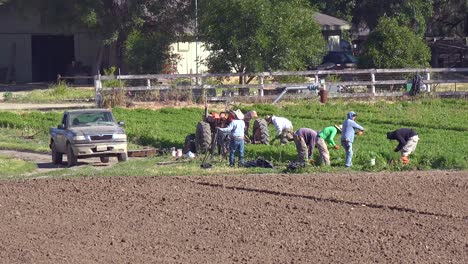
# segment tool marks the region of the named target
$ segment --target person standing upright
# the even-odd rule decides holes
[[[418,134],[413,130],[409,128],[401,128],[394,131],[387,133],[387,139],[392,140],[396,140],[399,142],[398,146],[393,150],[396,152],[401,151],[401,159],[404,164],[408,164],[409,160],[408,156],[415,151],[419,138]]]
[[[339,149],[339,147],[334,141],[334,137],[335,137],[337,133],[341,133],[342,129],[342,125],[333,125],[335,126],[330,126],[325,128],[321,131],[318,133],[317,147],[319,150],[321,162],[322,165],[326,165],[329,166],[330,164],[330,157],[327,144],[334,148],[335,149]]]
[[[231,137],[230,145],[230,149],[229,164],[232,168],[235,164],[235,155],[236,151],[239,151],[239,165],[244,165],[244,140],[245,122],[243,121],[244,117],[243,113],[239,109],[232,112],[233,121],[225,128],[216,128],[220,131],[229,133]]]
[[[342,126],[341,144],[346,152],[345,167],[348,168],[352,166],[352,161],[353,151],[352,147],[354,140],[355,133],[355,129],[358,129],[358,135],[362,135],[363,131],[364,133],[364,128],[354,121],[356,120],[357,115],[355,112],[351,111],[347,113],[347,118],[344,122]]]

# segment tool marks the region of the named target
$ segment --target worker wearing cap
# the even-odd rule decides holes
[[[419,138],[418,134],[413,130],[409,128],[403,128],[387,133],[387,139],[392,140],[396,140],[399,142],[398,146],[393,150],[396,152],[401,151],[401,159],[404,164],[408,164],[409,160],[408,156],[415,151]]]
[[[362,135],[363,131],[364,133],[364,128],[354,121],[356,120],[357,115],[355,112],[351,111],[347,113],[347,118],[343,123],[342,127],[341,144],[346,152],[345,167],[349,169],[352,165],[352,161],[353,151],[352,147],[354,140],[355,133],[355,129],[358,129],[358,135]]]
[[[298,161],[301,162],[305,162],[309,160],[309,161],[313,163],[313,159],[312,161],[314,147],[316,144],[318,137],[318,133],[315,131],[309,128],[300,128],[293,134],[295,145],[296,143],[296,148],[298,155]]]
[[[230,149],[229,164],[232,168],[235,164],[235,155],[236,151],[239,151],[239,165],[244,165],[244,140],[245,122],[243,121],[244,117],[243,113],[238,109],[238,110],[231,112],[234,119],[230,123],[226,128],[218,128],[219,131],[226,132],[230,134],[231,138],[230,145]]]
[[[248,131],[250,126],[250,122],[253,118],[257,118],[258,116],[256,111],[253,110],[248,112],[244,115],[245,129],[245,135],[249,135]]]
[[[280,139],[281,144],[286,144],[294,139],[293,134],[293,132],[294,134],[292,122],[287,119],[283,117],[279,117],[274,115],[272,116],[266,116],[265,119],[266,120],[268,124],[272,124],[275,126],[276,130],[276,136],[272,141],[276,139]]]
[[[336,149],[339,149],[339,146],[334,142],[334,138],[337,133],[341,133],[342,129],[342,125],[337,125],[327,127],[318,133],[318,139],[316,144],[319,151],[321,162],[322,165],[326,165],[329,166],[330,164],[330,157],[328,147],[327,145]]]

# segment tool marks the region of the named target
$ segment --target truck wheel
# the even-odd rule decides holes
[[[269,143],[269,135],[268,124],[266,120],[264,119],[256,119],[254,123],[253,134],[253,143],[256,144],[261,143],[259,144],[264,144],[268,145]]]
[[[197,125],[196,133],[195,136],[195,140],[196,150],[198,154],[202,154],[210,150],[212,140],[212,136],[210,124],[206,122],[200,121]]]
[[[51,145],[52,153],[52,160],[53,164],[61,164],[63,160],[63,154],[57,151],[56,146],[54,141]]]
[[[71,167],[76,165],[77,163],[77,158],[73,152],[73,150],[70,144],[67,144],[67,163],[68,167]]]
[[[127,161],[128,156],[127,153],[122,153],[118,154],[117,158],[119,162],[122,162]]]
[[[107,156],[101,156],[100,159],[101,162],[104,163],[108,163],[109,161],[109,157]]]

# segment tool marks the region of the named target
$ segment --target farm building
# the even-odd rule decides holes
[[[82,30],[62,28],[57,28],[50,26],[36,13],[24,14],[17,11],[13,5],[5,5],[0,8],[0,82],[15,82],[19,83],[52,81],[56,79],[58,74],[69,76],[71,72],[75,75],[90,75],[97,70],[93,67],[99,50],[101,46],[99,37]],[[170,50],[180,55],[181,59],[177,66],[178,73],[196,73],[196,53],[200,62],[208,56],[209,52],[205,50],[203,43],[189,42],[173,43]],[[323,36],[328,42],[328,50],[338,50],[342,48],[341,31],[350,29],[350,23],[324,14],[316,13],[314,18],[322,27]],[[102,64],[106,67],[116,65],[116,57],[109,55],[115,53],[114,47],[105,49],[102,59]],[[200,63],[198,72],[204,72],[208,69]]]

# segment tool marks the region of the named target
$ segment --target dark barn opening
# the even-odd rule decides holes
[[[74,61],[74,39],[73,35],[66,36],[64,35],[33,35],[31,40],[32,56],[32,76],[33,82],[45,82],[57,80],[57,74],[64,75],[72,61]]]

